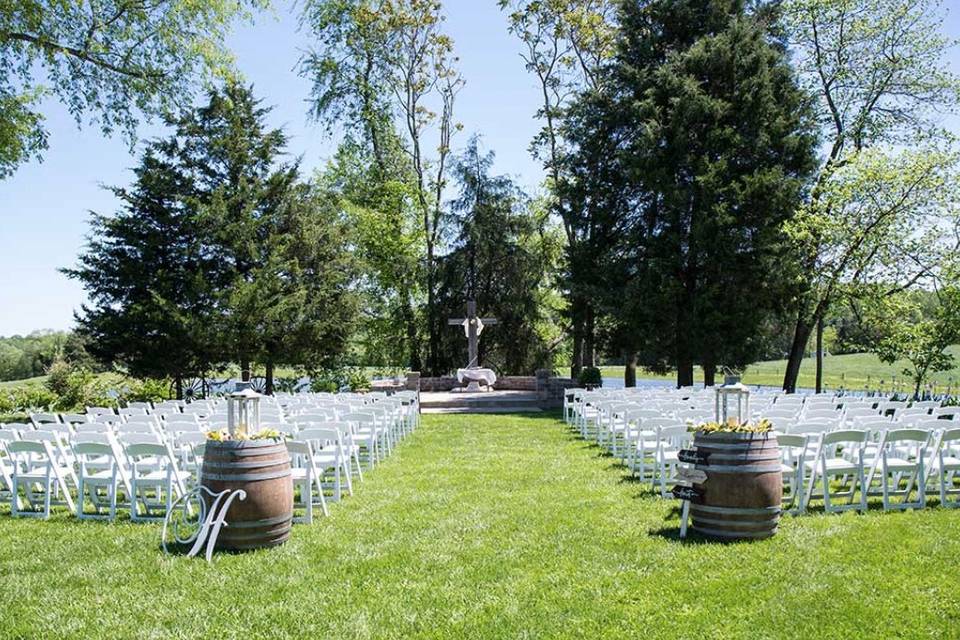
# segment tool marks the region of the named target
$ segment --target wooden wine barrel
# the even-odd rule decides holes
[[[246,493],[245,500],[233,500],[226,517],[227,526],[221,529],[216,546],[223,549],[242,550],[276,546],[286,542],[290,535],[293,512],[293,490],[289,455],[285,443],[268,440],[251,441],[207,441],[201,473],[201,484],[215,493],[228,489],[243,489]]]
[[[705,472],[708,478],[696,487],[703,489],[703,498],[689,506],[693,530],[705,536],[726,539],[760,539],[776,535],[781,512],[783,484],[779,447],[774,433],[696,433],[694,442],[698,456],[706,456],[705,462],[695,467]]]

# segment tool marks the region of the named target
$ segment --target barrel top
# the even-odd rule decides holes
[[[762,433],[752,432],[716,432],[710,433],[697,431],[695,434],[695,441],[718,442],[727,442],[731,441],[746,442],[764,440],[776,440],[776,433],[771,431]]]
[[[206,445],[207,449],[214,448],[230,450],[265,448],[280,446],[285,446],[283,442],[270,439],[262,440],[244,440],[240,441],[232,440],[223,441],[211,440],[207,441]]]

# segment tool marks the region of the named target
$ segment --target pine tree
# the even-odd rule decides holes
[[[655,368],[676,367],[679,386],[692,384],[694,362],[703,364],[709,383],[718,365],[741,366],[757,355],[759,329],[778,304],[790,265],[785,262],[786,240],[780,229],[799,204],[805,182],[813,168],[815,139],[812,134],[806,96],[798,87],[777,26],[773,5],[735,0],[661,0],[651,3],[625,2],[621,10],[618,48],[604,93],[586,94],[570,115],[584,141],[570,161],[581,167],[603,167],[597,187],[590,184],[590,172],[581,171],[581,201],[611,234],[612,246],[603,253],[605,261],[586,256],[607,268],[597,282],[619,278],[607,303],[623,334],[628,334],[646,364]]]
[[[541,332],[542,325],[549,321],[544,315],[543,292],[548,282],[558,239],[528,206],[527,198],[508,177],[491,174],[495,154],[481,151],[477,137],[473,137],[453,166],[453,173],[459,185],[459,196],[451,203],[452,225],[457,234],[451,239],[451,250],[442,260],[438,300],[447,318],[462,316],[465,300],[476,299],[479,314],[497,317],[498,324],[482,334],[479,348],[480,361],[505,373],[530,374],[537,368],[551,364],[549,349]],[[463,335],[452,329],[444,333],[442,366],[448,370],[464,365]]]
[[[267,366],[267,390],[271,392],[274,366],[282,364],[314,368],[330,364],[344,352],[356,309],[350,291],[354,275],[346,228],[335,206],[313,187],[299,183],[297,165],[279,163],[287,140],[282,131],[264,125],[269,110],[260,106],[251,89],[232,83],[209,93],[209,103],[170,122],[176,133],[152,144],[137,171],[138,181],[133,190],[113,190],[128,206],[114,217],[95,216],[90,242],[78,268],[67,273],[81,281],[95,303],[78,318],[96,354],[106,360],[124,362],[135,374],[184,376],[205,372],[212,366],[239,362],[246,380],[253,361]]]
[[[188,182],[180,172],[163,157],[160,142],[148,145],[139,167],[135,169],[136,180],[129,189],[115,187],[111,190],[124,206],[113,216],[93,215],[88,244],[76,268],[64,270],[66,274],[82,283],[91,301],[77,316],[78,331],[85,340],[87,348],[98,360],[120,364],[137,377],[172,377],[181,396],[183,378],[200,375],[220,362],[212,330],[216,293],[205,276],[213,270],[211,258],[203,249],[195,211],[184,203]]]

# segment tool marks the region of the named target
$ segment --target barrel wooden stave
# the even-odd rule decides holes
[[[246,492],[245,500],[234,500],[226,516],[227,526],[221,529],[217,542],[218,549],[245,550],[276,546],[289,540],[293,511],[293,490],[289,456],[285,444],[268,441],[231,441],[221,442],[209,441],[206,446],[200,482],[214,493],[241,489]]]
[[[707,463],[695,466],[707,473],[707,479],[696,487],[704,489],[704,498],[697,504],[691,504],[692,529],[706,536],[725,539],[761,539],[776,535],[780,517],[782,497],[782,477],[779,448],[774,434],[713,433],[703,434],[697,433],[694,442],[698,452],[708,454]]]

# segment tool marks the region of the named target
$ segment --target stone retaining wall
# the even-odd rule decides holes
[[[494,386],[494,390],[522,391],[536,393],[541,405],[545,407],[554,407],[562,405],[565,389],[577,387],[577,382],[569,378],[553,377],[550,370],[538,370],[536,376],[506,376],[498,378]],[[463,386],[454,376],[428,377],[422,377],[416,372],[407,372],[407,388],[418,389],[423,392],[448,392]]]

